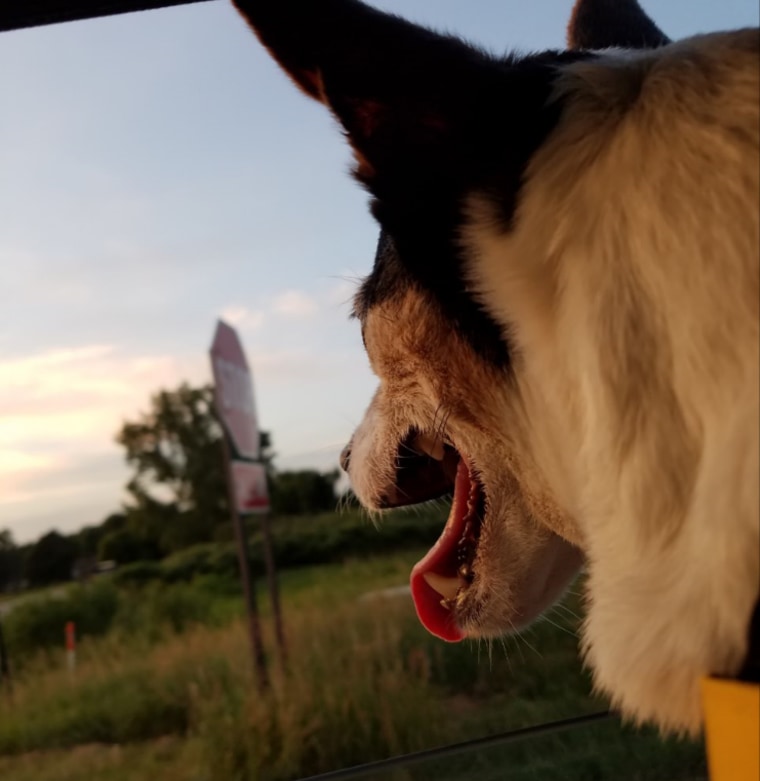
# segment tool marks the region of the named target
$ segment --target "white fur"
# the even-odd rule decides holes
[[[758,517],[759,436],[759,230],[758,35],[755,30],[693,38],[655,51],[567,66],[557,88],[566,106],[559,126],[531,162],[513,230],[503,230],[486,198],[473,194],[469,207],[471,221],[462,238],[472,258],[469,273],[482,301],[517,345],[516,379],[519,415],[506,412],[503,423],[518,444],[514,458],[534,464],[556,502],[577,524],[589,563],[589,610],[584,643],[596,681],[627,714],[672,728],[694,730],[699,726],[698,680],[702,675],[735,673],[745,653],[749,618],[758,595],[760,535]]]

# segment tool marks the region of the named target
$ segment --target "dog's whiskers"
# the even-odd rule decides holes
[[[551,619],[548,614],[543,614],[536,620],[539,622],[545,622],[554,627],[560,631],[566,634],[577,638],[577,633],[559,624]]]

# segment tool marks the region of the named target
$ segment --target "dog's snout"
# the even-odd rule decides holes
[[[339,461],[341,467],[344,471],[348,473],[350,464],[351,450],[351,441],[349,444],[344,447],[340,455]]]

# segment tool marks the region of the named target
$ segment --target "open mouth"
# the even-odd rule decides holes
[[[450,642],[462,640],[466,635],[455,621],[454,607],[475,578],[474,564],[486,506],[485,493],[471,466],[453,446],[429,435],[411,432],[399,446],[394,495],[387,497],[386,506],[399,507],[453,494],[451,511],[440,537],[423,559],[414,566],[411,575],[411,590],[416,610],[421,622],[433,635]]]

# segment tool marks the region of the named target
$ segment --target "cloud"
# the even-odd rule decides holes
[[[266,317],[264,312],[255,310],[251,310],[244,306],[240,305],[230,305],[221,311],[221,319],[234,326],[248,330],[255,330],[260,328],[265,321]]]
[[[288,290],[275,297],[272,306],[272,310],[276,313],[284,317],[295,318],[303,318],[310,317],[317,313],[319,309],[317,302],[313,297],[302,291],[298,290]]]
[[[162,355],[128,355],[109,345],[89,345],[75,348],[54,350],[0,363],[0,503],[25,499],[36,499],[55,482],[59,493],[67,489],[66,480],[61,482],[55,475],[93,452],[93,463],[115,459],[117,452],[113,437],[121,422],[145,407],[148,396],[157,389],[187,379],[194,382],[200,374],[200,360],[194,371],[193,362]],[[69,488],[81,487],[81,483],[68,481]]]
[[[49,442],[76,439],[114,428],[123,414],[132,414],[136,407],[145,403],[146,395],[157,388],[186,376],[181,370],[182,361],[171,356],[157,355],[127,355],[108,345],[93,345],[82,347],[49,351],[23,358],[0,362],[0,449],[20,442],[26,447],[37,441]]]
[[[17,448],[11,449],[0,449],[0,507],[7,504],[25,500],[29,495],[29,486],[41,480],[44,475],[53,471],[62,464],[60,460],[52,455],[40,453],[33,453]]]
[[[47,512],[55,506],[60,527],[70,528],[101,520],[98,515],[118,506],[128,472],[123,456],[113,438],[122,421],[145,409],[150,395],[161,387],[171,387],[184,380],[195,383],[208,380],[205,356],[132,354],[114,345],[94,344],[44,351],[21,358],[0,361],[0,526],[9,526],[27,539],[49,522],[55,513]]]
[[[70,497],[80,499],[90,493],[97,493],[101,488],[110,495],[112,503],[118,505],[121,489],[125,483],[128,471],[124,457],[114,448],[109,449],[101,448],[73,453],[30,457],[27,453],[11,454],[10,469],[0,472],[0,509],[27,512],[30,507],[40,513],[43,505],[54,506],[57,500]],[[4,451],[0,451],[0,465],[4,459]]]

